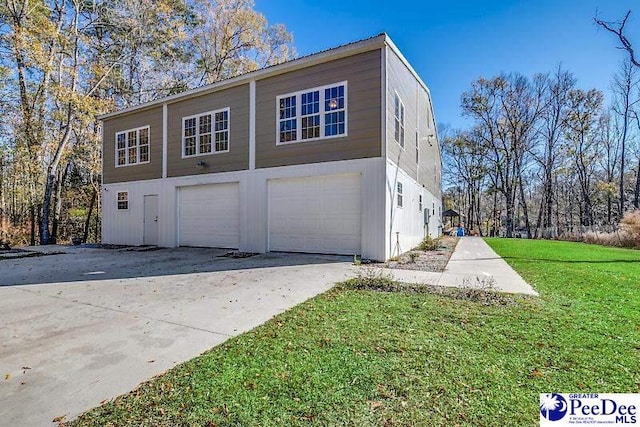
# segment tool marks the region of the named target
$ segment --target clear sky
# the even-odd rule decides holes
[[[528,75],[550,71],[559,64],[575,74],[581,87],[599,89],[607,93],[610,89],[610,81],[625,53],[616,49],[617,41],[613,35],[597,27],[593,21],[595,14],[607,20],[618,20],[630,9],[634,11],[628,24],[630,37],[640,53],[640,3],[632,0],[562,0],[500,1],[445,0],[435,1],[321,0],[256,0],[256,9],[265,14],[270,23],[283,23],[294,34],[294,43],[301,56],[384,32],[388,33],[431,90],[437,122],[455,127],[465,126],[460,114],[460,94],[470,87],[470,82],[481,76],[490,77],[503,72],[518,72]]]

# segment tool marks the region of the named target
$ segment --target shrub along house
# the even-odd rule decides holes
[[[357,255],[383,261],[400,249],[406,252],[428,235],[440,234],[441,186],[441,158],[429,90],[386,34],[382,35],[273,66],[145,104],[101,116],[103,124],[103,242],[110,244],[220,247],[249,252],[283,251]]]

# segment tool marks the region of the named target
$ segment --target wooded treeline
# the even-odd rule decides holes
[[[466,228],[482,235],[519,235],[554,238],[579,234],[587,230],[613,231],[626,211],[640,208],[640,68],[631,54],[622,61],[611,82],[612,102],[605,106],[603,92],[593,88],[581,88],[572,73],[560,67],[548,72],[530,76],[513,73],[475,80],[461,98],[462,111],[472,124],[468,130],[444,130],[443,143],[446,205],[461,212]],[[596,22],[625,40],[631,53],[631,44],[624,36],[624,28],[630,13],[619,23]]]
[[[0,0],[0,242],[49,244],[76,237],[99,242],[101,152],[100,127],[95,118],[98,114],[159,98],[287,60],[295,55],[291,35],[283,25],[269,25],[264,16],[256,11],[251,0]]]

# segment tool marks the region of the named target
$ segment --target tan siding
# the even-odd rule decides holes
[[[415,161],[415,134],[418,126],[417,93],[419,85],[415,78],[392,50],[387,49],[387,80],[388,84],[387,91],[387,156],[415,180],[417,177],[417,165]],[[395,139],[395,95],[397,91],[405,107],[405,144],[404,151]]]
[[[381,156],[381,132],[380,128],[381,112],[381,50],[375,50],[262,80],[256,81],[256,167],[261,168]],[[348,136],[338,138],[276,146],[276,98],[280,95],[334,83],[348,81],[348,103],[347,108]]]
[[[437,133],[435,129],[435,124],[432,117],[429,95],[424,89],[419,88],[419,96],[418,101],[420,116],[419,125],[420,137],[420,159],[418,181],[421,184],[437,197],[441,197],[441,163],[440,150],[437,141],[435,137]],[[432,138],[426,138],[431,134],[435,136]]]
[[[168,105],[168,120],[167,175],[171,177],[243,170],[248,169],[249,165],[249,84],[239,86],[174,103]],[[203,155],[182,159],[182,119],[185,117],[220,109],[230,107],[230,118],[229,153],[224,153]],[[208,167],[200,168],[195,165],[200,161],[204,161]]]
[[[121,117],[105,120],[103,124],[103,182],[106,184],[120,182],[161,178],[162,174],[162,106],[151,109],[137,112]],[[115,134],[119,132],[145,126],[150,126],[150,162],[144,164],[115,167]]]
[[[440,181],[441,171],[440,151],[435,137],[436,133],[432,115],[429,95],[394,52],[390,48],[387,52],[388,63],[387,68],[388,81],[387,96],[387,155],[393,161],[404,171],[437,197],[441,195]],[[404,151],[395,140],[395,92],[399,94],[405,106],[405,148]],[[415,154],[416,130],[419,132],[420,165],[416,163]],[[433,134],[434,138],[428,139],[429,134]]]

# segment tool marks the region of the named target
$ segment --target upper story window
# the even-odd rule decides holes
[[[405,107],[400,98],[396,92],[395,97],[394,107],[395,128],[395,132],[394,136],[397,143],[403,148],[405,147],[404,139],[405,129]]]
[[[403,206],[403,184],[400,182],[398,182],[397,185],[397,206],[400,208],[404,207]]]
[[[182,152],[182,156],[186,157],[210,154],[229,151],[229,123],[230,109],[227,108],[205,113],[183,118]]]
[[[415,142],[415,158],[417,165],[419,162],[419,133],[420,132],[416,131]]]
[[[133,129],[116,133],[116,167],[147,163],[149,162],[150,130],[149,126]]]
[[[420,193],[418,200],[418,211],[421,212],[423,211],[423,197]]]
[[[325,86],[301,91],[277,97],[277,144],[282,144],[345,136],[347,132],[347,81]]]
[[[128,210],[128,193],[127,191],[123,191],[121,192],[117,192],[117,209],[120,210]]]

